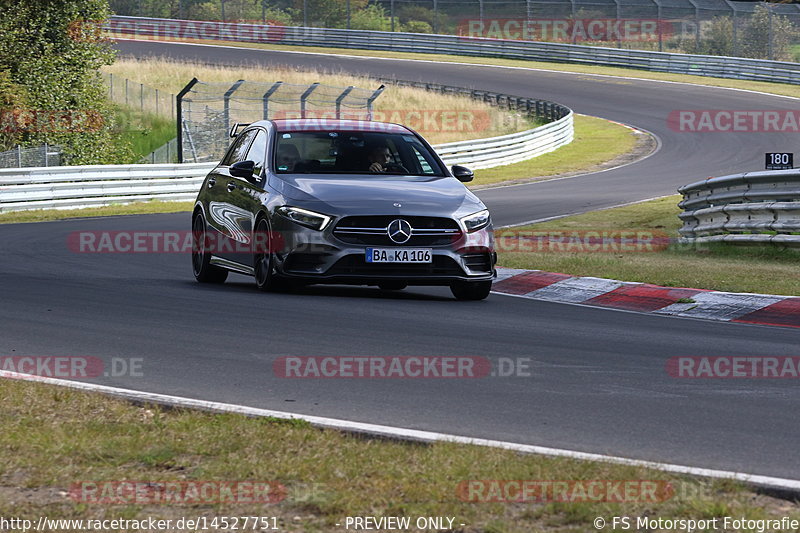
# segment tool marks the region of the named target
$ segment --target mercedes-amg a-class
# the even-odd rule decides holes
[[[298,284],[335,283],[374,285],[386,290],[400,290],[409,285],[447,285],[457,299],[480,300],[490,293],[496,259],[490,214],[482,202],[461,183],[472,180],[472,171],[459,165],[448,168],[422,136],[402,125],[365,121],[307,119],[267,120],[248,125],[239,133],[233,129],[234,140],[223,159],[206,177],[194,206],[192,226],[195,242],[192,261],[195,278],[201,282],[223,282],[230,271],[254,276],[258,287],[265,290]]]

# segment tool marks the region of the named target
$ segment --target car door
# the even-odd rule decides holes
[[[263,201],[268,135],[264,129],[257,129],[254,137],[242,161],[252,161],[254,165],[253,173],[250,179],[239,177],[231,176],[226,186],[227,194],[227,206],[234,229],[231,238],[236,241],[234,250],[227,258],[248,266],[253,266],[253,236],[255,217]]]
[[[234,205],[231,201],[231,195],[235,190],[236,179],[230,173],[230,166],[245,159],[249,148],[259,129],[250,129],[240,134],[234,142],[228,152],[207,181],[208,191],[208,223],[214,234],[213,245],[213,255],[229,259],[234,255],[234,251],[241,239],[237,234],[241,224],[236,220],[243,215],[233,210]]]

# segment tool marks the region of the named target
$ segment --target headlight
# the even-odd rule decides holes
[[[277,209],[278,213],[296,223],[306,227],[321,231],[328,225],[331,219],[329,216],[300,208],[288,206],[284,206]]]
[[[490,215],[488,210],[482,210],[482,211],[469,215],[460,219],[467,232],[473,232],[488,226],[490,219]]]

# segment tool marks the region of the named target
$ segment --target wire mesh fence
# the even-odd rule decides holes
[[[165,91],[150,87],[142,83],[136,82],[120,76],[109,73],[101,73],[108,90],[108,96],[111,101],[129,110],[158,115],[167,118],[175,118],[175,95]]]
[[[178,109],[181,127],[177,143],[177,156],[179,161],[201,162],[221,159],[229,144],[231,127],[236,123],[251,123],[263,119],[332,118],[372,120],[373,104],[383,90],[383,86],[373,90],[354,87],[336,87],[315,83],[310,85],[292,84],[280,82],[268,83],[240,80],[234,83],[212,83],[192,80],[178,96]]]
[[[515,0],[502,2],[491,0],[305,0],[175,0],[171,2],[112,0],[112,6],[119,15],[258,23],[289,26],[301,26],[429,33],[560,42],[673,52],[736,56],[791,61],[800,60],[800,3],[756,2],[721,0]],[[269,40],[280,41],[280,31],[272,31]]]
[[[33,147],[23,147],[18,145],[14,149],[0,153],[0,168],[46,167],[49,166],[60,166],[62,162],[62,155],[61,148],[55,145],[43,144],[44,145]]]

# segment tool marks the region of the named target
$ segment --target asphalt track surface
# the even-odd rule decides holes
[[[200,286],[193,281],[188,254],[78,254],[67,248],[68,235],[77,231],[165,231],[190,229],[189,215],[181,214],[102,218],[0,226],[0,287],[2,291],[0,355],[76,355],[142,359],[143,376],[101,378],[98,383],[140,390],[335,418],[800,480],[800,464],[795,460],[800,431],[794,410],[800,398],[795,380],[692,380],[671,378],[664,368],[669,357],[732,355],[800,355],[800,332],[791,329],[672,318],[493,295],[483,302],[454,302],[446,288],[410,289],[393,295],[369,288],[311,287],[294,294],[257,293],[250,278],[234,275],[222,286]],[[162,53],[212,62],[315,65],[441,82],[558,100],[579,112],[625,122],[658,134],[664,146],[650,158],[616,171],[546,183],[481,191],[499,223],[512,223],[672,193],[676,187],[702,176],[759,168],[765,150],[790,150],[789,135],[695,135],[672,133],[666,126],[666,114],[673,109],[798,109],[795,101],[738,92],[624,80],[593,80],[583,76],[453,66],[216,49],[152,43],[122,43],[123,50],[140,55]],[[275,358],[287,356],[463,355],[530,359],[531,377],[487,377],[479,379],[287,379],[274,375]]]

